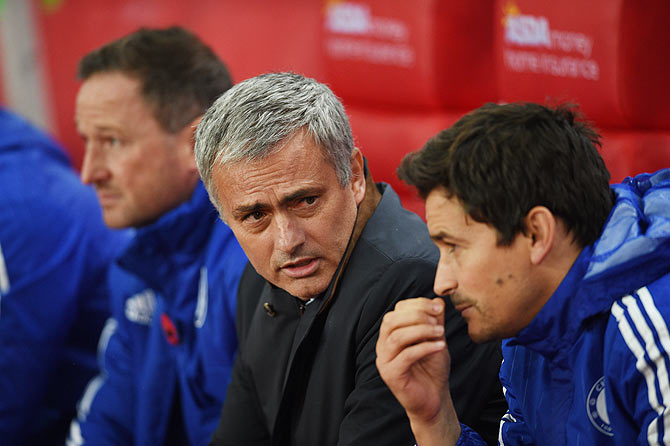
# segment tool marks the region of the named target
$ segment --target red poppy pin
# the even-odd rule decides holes
[[[161,313],[161,324],[167,340],[171,345],[176,345],[180,343],[180,341],[177,328],[173,322],[170,318],[166,313]]]

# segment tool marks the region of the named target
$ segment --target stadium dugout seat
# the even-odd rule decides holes
[[[343,101],[350,116],[355,139],[370,163],[375,180],[389,182],[399,194],[405,206],[423,216],[423,204],[412,190],[398,180],[395,171],[404,154],[421,148],[428,139],[457,120],[461,115],[485,102],[497,99],[492,50],[492,3],[487,0],[464,2],[436,0],[409,2],[402,0],[325,2],[322,38],[325,76],[324,80]]]
[[[367,157],[375,180],[389,182],[398,192],[406,207],[424,216],[423,204],[413,191],[397,179],[395,168],[406,153],[419,149],[425,141],[469,111],[487,102],[533,101],[541,103],[576,102],[603,135],[602,154],[612,174],[612,181],[619,181],[626,176],[670,166],[670,57],[670,2],[666,0],[566,0],[560,3],[552,0],[340,0],[267,2],[263,0],[203,0],[196,5],[155,0],[79,1],[72,0],[37,9],[41,45],[48,56],[46,77],[57,123],[56,135],[72,152],[78,166],[83,148],[72,123],[76,90],[75,67],[81,55],[105,41],[142,26],[164,26],[176,23],[192,28],[227,61],[236,81],[267,71],[293,70],[326,82],[343,101],[349,113],[356,143]]]
[[[589,120],[593,121],[603,136],[602,154],[612,174],[612,181],[619,181],[626,176],[670,166],[670,65],[667,52],[670,47],[670,3],[665,0],[594,0],[587,2],[572,0],[561,2],[529,0],[496,0],[494,20],[494,49],[498,76],[500,101],[571,102],[578,103]]]

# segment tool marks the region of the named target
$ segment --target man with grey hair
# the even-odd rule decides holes
[[[434,295],[431,290],[438,255],[420,218],[402,208],[399,199],[389,185],[373,183],[362,154],[354,144],[344,107],[327,86],[296,73],[272,73],[245,80],[221,96],[203,117],[196,134],[196,162],[210,196],[252,263],[243,274],[238,293],[237,325],[239,348],[220,422],[211,442],[215,445],[296,445],[409,444],[414,440],[406,415],[378,374],[375,364],[375,347],[381,319],[402,298]],[[474,345],[467,334],[465,323],[449,303],[443,328],[453,360],[451,374],[452,394],[460,419],[494,442],[499,417],[506,409],[497,375],[500,363],[499,344]]]

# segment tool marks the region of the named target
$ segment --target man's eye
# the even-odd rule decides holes
[[[263,213],[259,211],[254,211],[256,212],[252,212],[246,215],[244,219],[247,220],[257,221],[261,219],[263,217]]]
[[[456,248],[456,245],[451,243],[445,243],[445,247],[446,249],[449,254],[453,254]]]
[[[109,148],[114,148],[118,147],[121,143],[120,139],[115,137],[106,137],[102,139],[102,143],[104,147]]]
[[[299,207],[302,206],[306,206],[304,205],[310,206],[316,202],[318,198],[317,196],[305,196],[307,197],[302,197],[297,200],[296,203]]]

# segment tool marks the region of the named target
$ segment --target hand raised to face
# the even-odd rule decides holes
[[[408,414],[417,442],[422,445],[456,443],[460,433],[460,427],[453,406],[449,392],[450,357],[444,336],[444,301],[440,298],[416,298],[401,301],[396,304],[395,309],[385,315],[380,328],[380,333],[376,348],[377,355],[376,364],[382,378]]]

